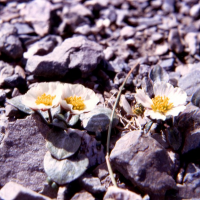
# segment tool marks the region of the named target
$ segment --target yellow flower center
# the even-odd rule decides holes
[[[45,93],[40,96],[38,96],[35,102],[37,105],[42,104],[46,105],[47,106],[52,106],[52,102],[56,96],[55,94],[55,96],[47,95]]]
[[[73,106],[73,110],[83,110],[85,107],[84,101],[81,97],[73,96],[74,97],[71,96],[66,98],[65,99],[68,104],[72,104]]]
[[[164,96],[165,97],[157,96],[152,99],[153,103],[151,106],[152,110],[156,112],[156,111],[161,113],[165,113],[173,107],[173,103],[169,103],[169,98]]]

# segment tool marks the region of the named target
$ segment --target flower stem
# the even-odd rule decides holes
[[[132,68],[127,75],[122,85],[119,90],[118,95],[117,95],[115,103],[113,107],[112,113],[110,119],[109,127],[108,129],[107,142],[106,157],[106,161],[109,173],[110,174],[113,185],[117,187],[117,184],[114,177],[111,165],[109,159],[109,153],[110,139],[112,126],[113,120],[115,109],[119,101],[120,96],[123,88],[128,78],[132,72],[139,64],[139,62],[137,62]]]
[[[51,109],[48,109],[49,121],[51,124],[53,121],[52,114],[51,113]]]

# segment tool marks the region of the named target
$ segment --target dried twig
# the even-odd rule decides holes
[[[127,75],[121,87],[120,88],[117,96],[116,101],[113,107],[112,113],[110,118],[110,122],[108,130],[107,141],[106,159],[106,161],[108,169],[113,185],[117,187],[117,184],[115,180],[111,165],[109,159],[109,153],[110,139],[112,126],[114,113],[117,105],[119,101],[120,96],[123,88],[128,78],[132,72],[139,64],[139,62],[137,62],[132,68]]]

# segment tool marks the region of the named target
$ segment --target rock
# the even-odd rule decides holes
[[[146,136],[141,136],[141,131],[133,131],[128,133],[120,139],[117,142],[115,146],[110,155],[110,159],[113,166],[126,178],[132,182],[132,184],[138,187],[143,191],[150,195],[156,196],[164,196],[167,190],[177,190],[176,184],[174,180],[171,175],[173,174],[172,162],[166,151],[157,141],[150,137]]]
[[[90,41],[83,37],[76,37],[70,38],[65,40],[62,44],[54,49],[54,51],[44,56],[36,56],[38,55],[33,56],[28,59],[26,67],[26,71],[33,74],[33,75],[45,77],[61,77],[65,76],[69,69],[78,68],[82,72],[82,76],[85,77],[89,75],[97,66],[103,58],[103,54],[101,46],[94,42]]]
[[[193,163],[189,163],[187,168],[185,174],[182,185],[180,184],[177,185],[179,189],[179,196],[189,199],[192,198],[192,199],[197,198],[198,200],[200,193],[199,187],[200,181],[200,170],[199,165],[197,165]]]
[[[120,72],[118,72],[115,77],[114,79],[114,83],[119,86],[122,85],[127,75],[128,74],[122,71]],[[129,86],[133,84],[133,76],[131,73],[127,80],[125,84],[125,86]]]
[[[8,104],[7,106],[6,104],[6,114],[5,112],[6,116],[7,117],[16,117],[16,118],[20,116],[20,111],[16,108],[13,106]]]
[[[13,75],[14,71],[14,70],[13,66],[9,65],[10,64],[5,63],[5,65],[3,65],[1,70],[0,73],[0,86],[3,86],[5,83],[5,79],[8,78]]]
[[[15,18],[18,18],[19,17],[19,13],[17,9],[12,7],[6,6],[2,8],[0,12],[1,18],[2,21],[4,22],[8,22]]]
[[[168,45],[169,44],[165,43],[161,45],[158,45],[157,44],[156,49],[154,54],[159,56],[167,53],[168,51]]]
[[[187,43],[188,47],[189,50],[188,50],[191,55],[192,55],[196,54],[198,50],[197,45],[198,43],[197,38],[197,36],[198,38],[197,33],[191,32],[189,33],[185,36],[185,42]]]
[[[200,17],[200,4],[199,3],[195,4],[195,5],[191,7],[190,12],[190,16],[191,16],[197,19],[198,18]]]
[[[100,181],[99,178],[91,176],[92,175],[86,174],[84,175],[83,176],[79,178],[79,182],[82,187],[83,188],[90,193],[94,195],[100,195],[106,192],[106,190],[104,186],[102,186]]]
[[[110,61],[109,63],[110,65],[108,66],[108,70],[115,72],[127,71],[131,70],[130,69],[126,63],[125,64],[124,60],[118,57],[113,61]]]
[[[17,30],[12,24],[6,23],[2,23],[4,24],[0,24],[0,52],[1,52],[5,54],[13,59],[16,59],[22,57],[23,51],[22,45],[17,35]]]
[[[121,200],[142,200],[142,197],[139,195],[135,193],[128,190],[123,189],[112,186],[110,187],[109,187],[103,199],[106,200],[110,199]]]
[[[191,97],[191,95],[193,95],[197,90],[200,86],[200,78],[199,80],[200,73],[200,69],[194,69],[192,70],[188,73],[181,77],[178,82],[178,86],[184,90],[187,94],[187,95]]]
[[[193,152],[197,152],[197,154],[200,150],[200,145],[198,141],[200,140],[200,131],[199,133],[200,121],[199,123],[200,112],[198,108],[197,107],[190,104],[188,104],[186,108],[180,115],[178,119],[178,127],[182,135],[184,135],[185,138],[184,143],[182,149],[182,154],[186,154],[190,157],[187,157],[191,160],[195,160],[198,159],[198,155]]]
[[[34,31],[28,24],[24,23],[15,23],[14,25],[17,29],[18,36],[19,35],[27,34],[31,34],[36,33]]]
[[[114,48],[112,47],[107,47],[103,52],[105,56],[106,61],[107,60],[109,60],[113,57],[114,53]]]
[[[152,34],[151,39],[155,42],[159,41],[159,40],[163,39],[164,35],[163,37],[163,34],[159,33],[153,33],[153,36]]]
[[[43,168],[43,161],[45,153],[46,153],[45,142],[46,135],[50,129],[48,126],[42,123],[42,119],[38,115],[34,114],[25,119],[21,119],[9,124],[6,130],[5,137],[0,148],[0,155],[1,153],[0,162],[1,167],[0,180],[0,185],[2,186],[10,181],[14,181],[26,187],[35,191],[40,191],[43,186],[43,182],[45,181],[46,175]]]
[[[169,33],[168,40],[170,49],[176,53],[179,54],[183,52],[184,51],[184,47],[182,43],[181,42],[179,33],[177,29],[171,29]]]
[[[175,59],[173,58],[168,58],[170,59],[163,60],[161,61],[160,66],[164,68],[166,70],[172,71],[172,70],[174,67],[174,63]]]
[[[49,200],[51,199],[47,197],[37,193],[16,183],[14,182],[8,182],[0,191],[0,199],[9,200],[19,200],[17,199],[24,200]]]
[[[8,87],[14,88],[17,87],[17,88],[26,86],[26,80],[21,76],[17,74],[12,74],[14,75],[5,78],[4,81],[4,85]]]
[[[170,13],[174,12],[175,6],[175,0],[164,0],[162,7],[163,10],[169,13]]]
[[[106,162],[104,163],[103,163],[98,166],[94,169],[93,174],[99,178],[101,180],[105,178],[105,177],[109,175],[109,172],[108,171]]]
[[[0,89],[0,103],[5,101],[6,97],[6,94],[4,90],[2,89]]]
[[[51,4],[50,2],[46,0],[41,1],[35,0],[37,1],[32,1],[26,4],[26,6],[24,12],[24,17],[26,22],[31,23],[35,31],[38,35],[43,36],[47,34],[49,32],[50,28],[50,20],[51,8]]]
[[[28,51],[24,53],[24,57],[27,59],[33,56],[34,55],[45,55],[53,51],[54,48],[62,42],[62,41],[61,37],[53,35],[49,35],[36,42],[32,44],[27,47],[28,49]]]
[[[85,199],[90,200],[95,200],[95,199],[91,194],[84,190],[81,190],[81,191],[75,194],[71,199],[72,200],[82,200],[84,199],[87,200]]]
[[[100,107],[96,107],[95,109],[88,113],[85,113],[81,114],[80,119],[82,120],[83,126],[86,130],[92,132],[97,133],[105,131],[107,131],[109,126],[111,113],[112,113],[112,110],[108,108]],[[114,127],[118,124],[119,120],[117,116],[115,115],[114,114],[113,120],[112,127]]]
[[[100,149],[97,149],[97,143],[96,139],[92,137],[85,131],[77,131],[76,129],[76,133],[82,138],[82,140],[80,148],[81,153],[85,154],[88,158],[89,160],[89,164],[88,168],[89,168],[98,164],[105,162],[105,156],[103,147],[102,145]],[[67,129],[70,131],[74,131],[74,129]]]
[[[135,34],[135,28],[134,28],[131,26],[126,26],[122,28],[120,32],[120,36],[125,38],[129,38],[134,36],[133,35]]]

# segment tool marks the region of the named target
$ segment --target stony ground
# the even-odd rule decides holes
[[[200,199],[200,161],[199,157],[200,147],[200,113],[199,108],[191,104],[191,96],[200,88],[200,0],[134,0],[99,0],[81,1],[59,0],[7,1],[0,1],[0,166],[0,199],[74,199],[126,199],[130,200],[137,199]],[[175,118],[174,126],[169,127],[171,122],[154,122],[148,130],[149,120],[135,117],[130,124],[130,119],[118,105],[116,112],[116,119],[120,122],[113,128],[110,147],[111,153],[110,159],[115,172],[118,188],[113,187],[105,162],[105,154],[107,131],[107,126],[105,125],[100,138],[95,138],[95,132],[82,123],[87,116],[82,115],[77,125],[71,128],[79,129],[81,140],[81,151],[84,151],[89,160],[88,170],[80,177],[67,185],[62,185],[58,188],[52,188],[46,181],[47,176],[44,171],[43,160],[47,151],[44,138],[51,127],[45,124],[37,113],[26,114],[10,104],[8,99],[22,95],[30,88],[39,82],[60,81],[64,83],[79,83],[95,91],[100,99],[99,105],[112,109],[119,89],[129,71],[138,61],[138,67],[133,71],[128,79],[122,92],[130,103],[135,104],[134,94],[137,88],[143,88],[152,97],[153,83],[158,77],[187,92],[187,106],[184,112]],[[101,139],[101,149],[97,148]],[[103,120],[99,117],[96,121]]]

